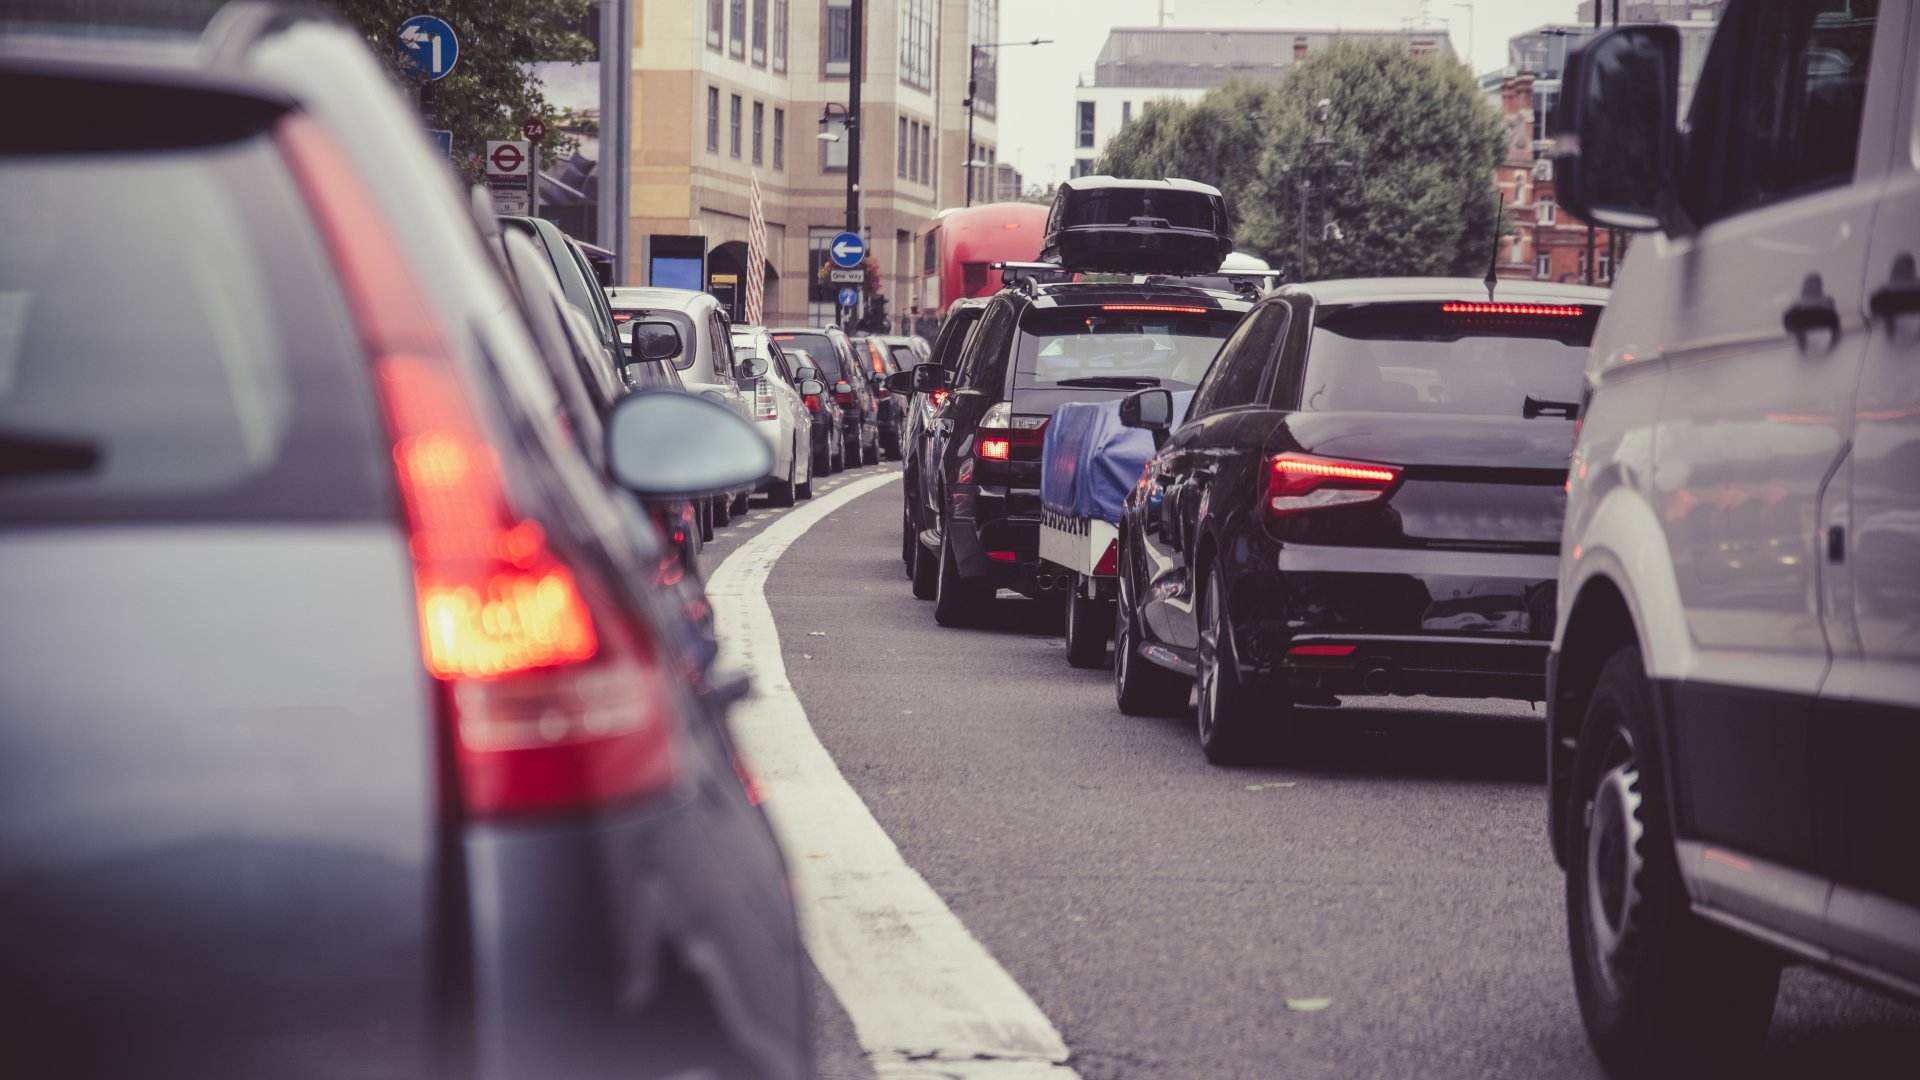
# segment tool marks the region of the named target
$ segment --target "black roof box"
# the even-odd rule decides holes
[[[1046,227],[1042,259],[1080,270],[1097,272],[1186,274],[1214,272],[1234,248],[1224,200],[1218,188],[1185,179],[1145,180],[1086,175],[1062,183],[1056,192]]]

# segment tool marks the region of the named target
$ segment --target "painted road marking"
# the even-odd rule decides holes
[[[848,1014],[880,1080],[1077,1080],[1063,1039],[1041,1010],[908,863],[819,742],[790,683],[764,586],[778,558],[809,529],[848,502],[901,476],[892,471],[863,478],[784,515],[725,557],[707,582],[721,644],[719,664],[750,674],[756,691],[732,713],[739,742],[766,796],[766,807],[789,858],[808,952]]]

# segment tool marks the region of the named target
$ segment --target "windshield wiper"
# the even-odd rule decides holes
[[[1090,376],[1055,380],[1053,385],[1071,387],[1112,388],[1133,389],[1157,387],[1161,385],[1161,380],[1157,377],[1142,375],[1131,376]]]
[[[53,473],[91,471],[100,464],[104,457],[99,443],[80,439],[33,435],[0,431],[0,480],[23,476]]]
[[[1546,399],[1537,399],[1529,395],[1525,397],[1523,405],[1523,418],[1530,419],[1542,416],[1555,416],[1571,420],[1578,418],[1579,406],[1577,402],[1558,401]]]

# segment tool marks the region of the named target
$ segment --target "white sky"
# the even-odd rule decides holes
[[[1001,0],[1001,41],[1054,38],[1054,44],[1002,50],[999,78],[999,160],[1015,162],[1027,183],[1056,183],[1067,176],[1073,155],[1073,91],[1080,76],[1090,79],[1095,60],[1113,26],[1155,26],[1162,0]],[[1573,21],[1577,0],[1477,0],[1470,6],[1445,0],[1191,0],[1164,0],[1171,27],[1400,28],[1425,14],[1432,25],[1448,25],[1456,52],[1466,54],[1471,22],[1473,65],[1478,74],[1505,66],[1507,38],[1544,23]]]

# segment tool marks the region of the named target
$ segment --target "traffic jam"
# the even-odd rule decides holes
[[[1710,186],[1677,163],[1706,146],[1787,146],[1731,89],[1673,123],[1678,37],[1653,23],[1601,32],[1570,57],[1555,124],[1560,204],[1583,218],[1644,235],[1612,288],[1485,275],[1296,280],[1240,249],[1222,190],[1194,179],[1074,176],[1046,203],[945,210],[927,258],[966,243],[991,278],[946,297],[933,334],[741,321],[709,290],[607,283],[591,252],[552,222],[457,185],[362,38],[329,17],[242,4],[219,15],[186,59],[162,44],[0,39],[0,101],[62,101],[0,125],[0,1076],[729,1077],[1887,1077],[1920,1075],[1920,296],[1919,15],[1887,4],[1850,114],[1800,119],[1857,128],[1857,161],[1727,164]],[[1707,73],[1740,71],[1771,43],[1721,28]]]

